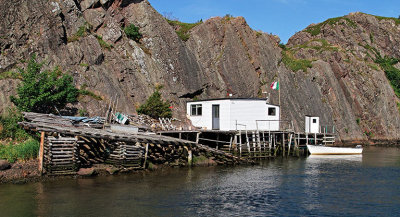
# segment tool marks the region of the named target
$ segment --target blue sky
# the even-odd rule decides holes
[[[244,16],[251,28],[278,35],[284,43],[294,34],[303,29],[312,23],[319,23],[329,18],[341,16],[357,11],[377,15],[397,18],[400,14],[400,4],[399,0],[149,0],[152,6],[161,14],[175,17],[183,22],[195,22],[201,19],[205,20],[215,16],[222,16],[229,14],[236,16]]]

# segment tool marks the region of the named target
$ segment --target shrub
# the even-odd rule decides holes
[[[0,126],[1,124],[0,131],[0,139],[4,139],[8,138],[19,141],[22,141],[29,138],[29,136],[25,131],[25,130],[21,128],[17,123],[23,121],[23,117],[21,113],[15,109],[9,109],[7,113],[2,116],[0,116]]]
[[[5,159],[12,163],[19,159],[20,160],[26,160],[34,158],[36,158],[38,154],[39,148],[39,142],[31,138],[22,143],[18,144],[12,144],[12,143],[5,145],[0,145],[0,159]]]
[[[135,24],[131,24],[129,25],[124,28],[124,31],[128,38],[129,38],[137,42],[142,38],[142,34],[139,32],[139,28],[134,25]]]
[[[56,108],[61,109],[68,103],[76,102],[78,93],[78,91],[73,84],[73,78],[69,75],[61,75],[60,71],[57,67],[52,71],[41,71],[43,63],[36,63],[36,55],[32,55],[27,67],[25,70],[19,69],[22,76],[22,82],[17,89],[17,96],[11,96],[10,99],[20,111],[36,112],[43,113],[52,113]]]
[[[149,116],[153,118],[171,118],[172,116],[172,112],[170,108],[170,104],[168,102],[164,102],[161,98],[161,95],[159,91],[159,86],[154,92],[147,100],[145,103],[140,106],[137,110],[138,114],[144,114]]]

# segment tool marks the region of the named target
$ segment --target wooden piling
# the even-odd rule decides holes
[[[40,146],[39,151],[39,161],[38,168],[41,175],[43,174],[43,164],[44,150],[44,146],[45,132],[41,132]]]

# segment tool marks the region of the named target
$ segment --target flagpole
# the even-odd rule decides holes
[[[278,86],[279,84],[278,89],[278,93],[279,97],[278,95],[279,101],[279,122],[281,119],[281,103],[280,90],[281,88],[279,74],[278,76]]]

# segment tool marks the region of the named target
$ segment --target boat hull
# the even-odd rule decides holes
[[[320,146],[312,145],[307,145],[307,147],[311,155],[361,155],[362,153],[363,148],[357,148],[337,147]]]

